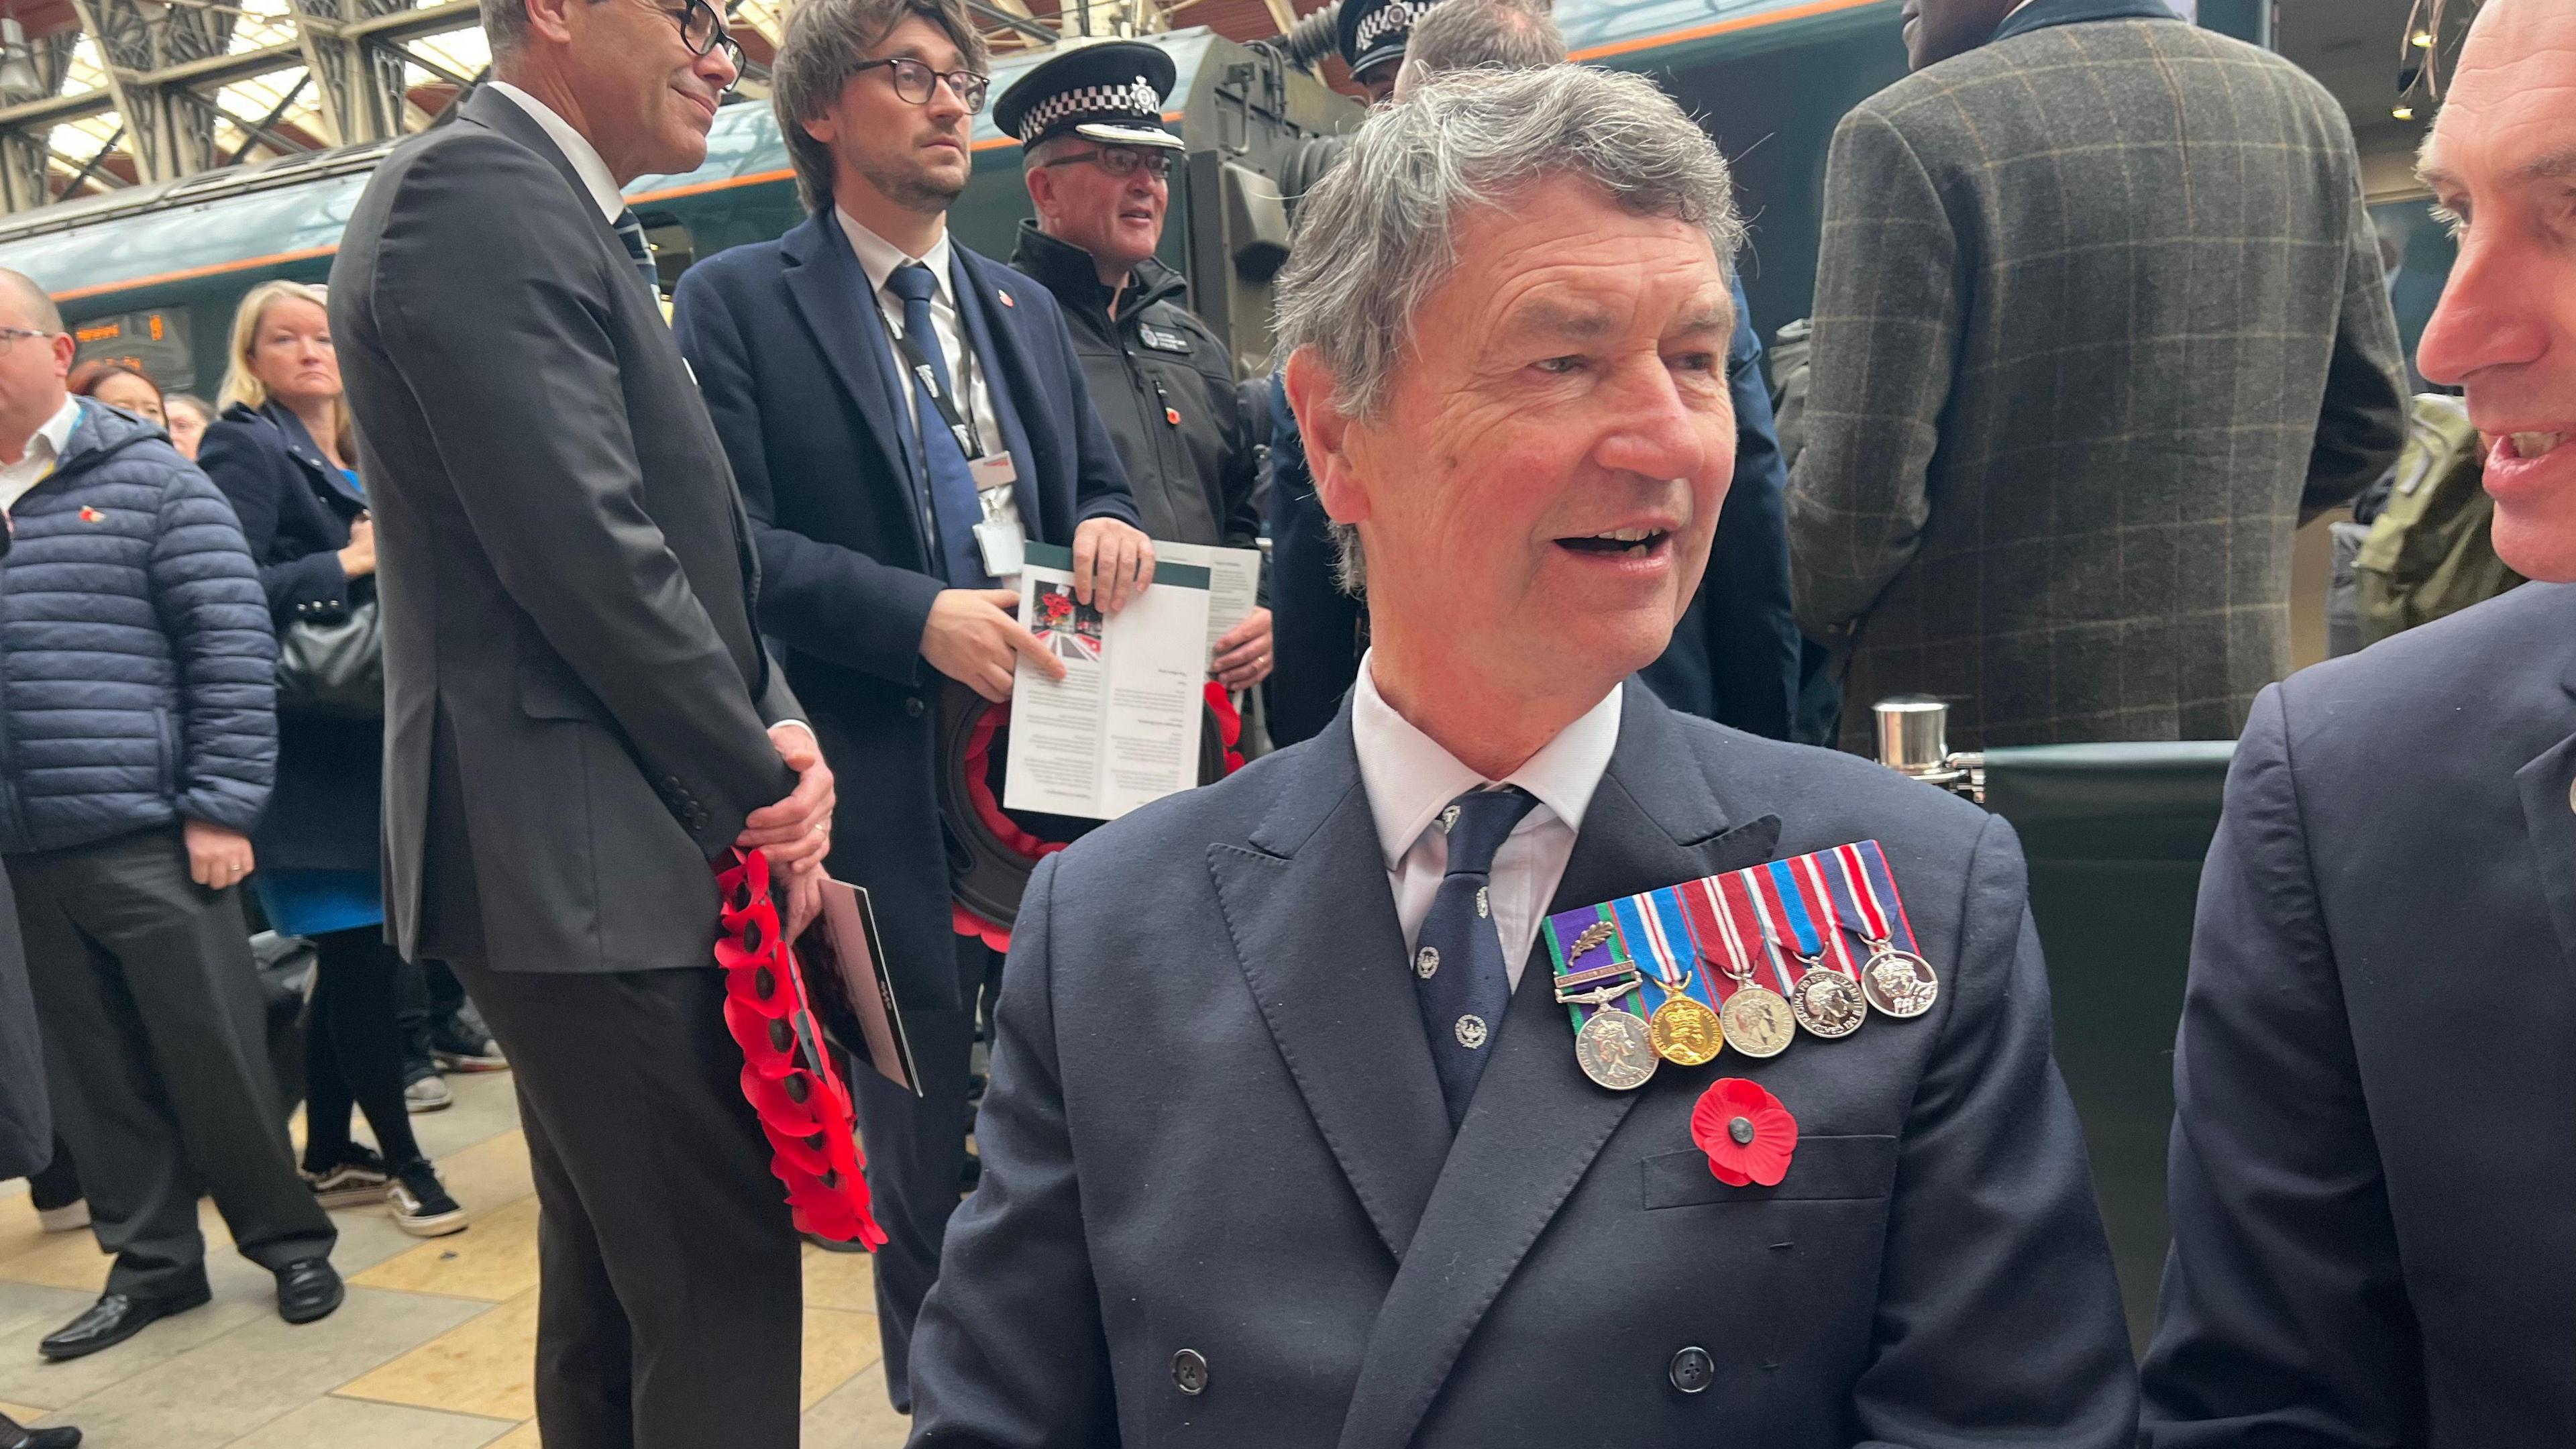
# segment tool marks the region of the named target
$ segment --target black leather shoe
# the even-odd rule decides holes
[[[0,1449],[76,1449],[82,1438],[80,1429],[68,1426],[28,1430],[4,1414],[0,1414]]]
[[[290,1324],[310,1323],[327,1316],[341,1306],[346,1294],[341,1278],[326,1258],[311,1258],[290,1263],[276,1272],[279,1315]]]
[[[169,1298],[138,1298],[112,1292],[103,1294],[89,1309],[39,1343],[40,1354],[47,1360],[60,1361],[82,1357],[123,1343],[157,1320],[210,1302],[210,1290],[201,1287],[191,1293]]]

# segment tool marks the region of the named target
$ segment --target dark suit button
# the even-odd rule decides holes
[[[925,713],[925,702],[917,697],[908,697],[905,701],[905,711],[909,717],[919,718]]]
[[[1197,1351],[1185,1348],[1175,1354],[1172,1361],[1172,1374],[1175,1384],[1183,1393],[1194,1396],[1203,1393],[1208,1385],[1208,1365],[1204,1357]]]
[[[1698,1394],[1708,1388],[1714,1377],[1714,1365],[1710,1355],[1702,1348],[1692,1345],[1677,1352],[1670,1363],[1669,1379],[1676,1389],[1686,1394]]]
[[[683,784],[677,776],[666,776],[663,783],[670,791],[680,792]]]

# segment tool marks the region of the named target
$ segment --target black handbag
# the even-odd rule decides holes
[[[282,712],[346,719],[380,719],[383,714],[384,684],[382,634],[377,600],[366,598],[330,620],[297,619],[279,634],[276,672],[277,708]]]

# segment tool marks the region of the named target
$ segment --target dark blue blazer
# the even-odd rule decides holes
[[[791,687],[807,708],[839,781],[832,873],[870,890],[904,1004],[922,1008],[957,1005],[948,870],[935,789],[938,674],[921,657],[919,643],[933,598],[946,587],[924,530],[918,441],[898,391],[894,355],[864,272],[828,209],[774,241],[732,248],[690,268],[677,288],[673,324],[739,482],[761,563],[759,626],[781,651]],[[1101,515],[1136,522],[1122,465],[1093,405],[1055,298],[1034,280],[952,243],[959,311],[987,371],[1003,441],[1016,461],[1019,510],[1033,540],[1068,546],[1079,521]]]
[[[1074,1449],[1190,1443],[1241,1449],[1487,1449],[1574,1445],[2129,1449],[2135,1433],[2135,1375],[2076,1117],[2051,1059],[2048,989],[2012,828],[2000,819],[1857,758],[1767,741],[1678,714],[1631,681],[1618,740],[1553,901],[1560,910],[1866,837],[1882,841],[1943,994],[1930,1014],[1755,1062],[1735,1053],[1620,1094],[1583,1078],[1541,948],[1525,971],[1468,1114],[1453,1137],[1436,1080],[1346,712],[1319,737],[1113,822],[1037,868],[1016,930],[996,1018],[992,1081],[978,1120],[983,1181],[957,1213],[911,1349],[915,1449]],[[1771,1189],[1724,1185],[1689,1135],[1694,1102],[1720,1076],[1757,1079],[1796,1115],[1800,1137],[1785,1181]],[[1697,1394],[1671,1382],[1676,1355],[1697,1346],[1715,1366]],[[1186,1393],[1173,1366],[1184,1348],[1205,1359],[1205,1391]]]
[[[2173,1238],[2146,1375],[2146,1441],[2152,1448],[2421,1446],[2428,1449],[2565,1444],[2576,1435],[2576,1242],[2567,1207],[2576,1169],[2576,587],[2534,585],[2292,677],[2259,695],[2234,759],[2222,825],[2207,858],[2177,1058],[2169,1176]]]
[[[1705,577],[1663,656],[1639,673],[1668,705],[1769,738],[1787,740],[1799,689],[1799,635],[1794,621],[1785,520],[1786,473],[1761,364],[1763,352],[1738,278],[1734,296],[1738,325],[1729,350],[1728,375],[1737,424],[1737,460]],[[1271,522],[1273,541],[1274,672],[1268,683],[1271,734],[1283,746],[1314,736],[1337,714],[1364,647],[1363,606],[1334,582],[1335,553],[1283,384],[1271,380]]]
[[[331,467],[295,414],[276,404],[255,410],[236,403],[206,430],[198,465],[232,503],[267,597],[273,626],[282,634],[300,619],[335,621],[351,606],[376,597],[373,579],[348,580],[335,555],[349,543],[352,522],[367,509],[364,497]],[[277,784],[254,839],[258,863],[268,868],[362,871],[373,877],[381,867],[382,721],[328,718],[281,711]]]

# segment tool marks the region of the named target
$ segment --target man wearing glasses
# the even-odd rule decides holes
[[[332,318],[377,523],[385,663],[387,904],[403,954],[451,962],[514,1066],[541,1215],[536,1408],[551,1449],[792,1449],[798,1438],[802,1252],[750,1107],[712,953],[720,905],[712,866],[738,848],[765,848],[786,883],[795,926],[814,909],[831,819],[832,775],[752,616],[759,569],[723,450],[663,319],[650,250],[620,188],[640,175],[693,170],[739,62],[706,0],[486,0],[495,79],[463,103],[455,122],[403,143],[376,172],[349,223],[332,273]]]
[[[907,1345],[963,1182],[976,1005],[998,973],[999,953],[955,930],[948,856],[937,800],[939,698],[947,680],[997,702],[1009,699],[1016,659],[1060,676],[1062,669],[1013,615],[1021,547],[1030,540],[1072,549],[1078,598],[1116,612],[1151,579],[1153,553],[1054,298],[1027,278],[954,243],[945,216],[971,175],[971,121],[987,101],[986,50],[959,0],[804,0],[790,11],[772,71],[773,99],[811,217],[777,241],[734,248],[691,268],[676,292],[674,326],[741,482],[762,564],[761,630],[784,646],[784,664],[846,789],[829,872],[870,891],[921,1077],[919,1098],[866,1071],[852,1078],[877,1214],[890,1239],[875,1263],[888,1385],[896,1408],[908,1409]]]
[[[1183,142],[1163,124],[1162,111],[1176,76],[1169,53],[1148,43],[1114,41],[1071,49],[1032,69],[995,102],[997,127],[1022,143],[1025,180],[1037,216],[1023,223],[1012,265],[1048,286],[1063,309],[1096,404],[1125,465],[1135,503],[1149,537],[1193,545],[1256,548],[1260,531],[1254,438],[1242,414],[1228,348],[1187,308],[1186,281],[1156,258],[1170,195],[1170,171],[1184,162]],[[1262,606],[1218,643],[1211,674],[1230,689],[1249,689],[1271,673],[1271,614]]]

